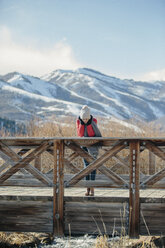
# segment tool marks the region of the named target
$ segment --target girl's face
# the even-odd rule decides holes
[[[86,119],[82,119],[85,124],[87,123],[89,119],[87,117]]]

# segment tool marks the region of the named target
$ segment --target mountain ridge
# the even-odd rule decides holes
[[[132,118],[135,116],[140,119],[147,121],[153,121],[165,115],[165,81],[158,81],[154,83],[149,82],[135,81],[131,79],[121,79],[109,76],[95,70],[88,68],[80,68],[74,71],[72,70],[55,70],[41,77],[36,77],[16,72],[11,72],[3,76],[0,76],[0,102],[1,112],[0,117],[9,118],[20,121],[31,119],[34,115],[42,118],[46,118],[52,114],[65,116],[70,115],[77,116],[83,104],[84,105],[89,105],[93,114],[106,117],[113,116],[121,120],[127,120]],[[3,102],[4,96],[7,100]]]

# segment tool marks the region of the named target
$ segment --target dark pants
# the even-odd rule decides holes
[[[95,180],[96,174],[96,170],[93,170],[90,174],[86,176],[86,180]],[[83,160],[84,164],[84,168],[86,168],[89,164],[84,158]],[[82,148],[87,152],[88,152],[88,149],[85,147]]]

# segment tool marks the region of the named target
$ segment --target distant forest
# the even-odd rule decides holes
[[[25,134],[26,132],[26,127],[23,123],[19,123],[13,120],[5,119],[7,118],[1,118],[0,116],[0,131],[4,133],[12,135],[19,134]]]

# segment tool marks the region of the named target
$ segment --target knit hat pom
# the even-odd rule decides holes
[[[86,105],[84,105],[81,110],[80,113],[80,118],[83,119],[90,119],[90,110],[88,106]]]

